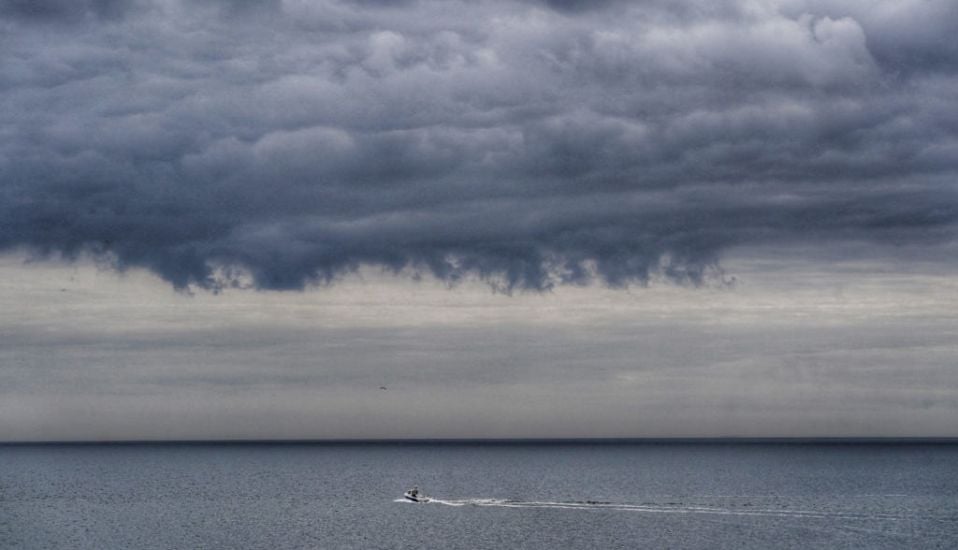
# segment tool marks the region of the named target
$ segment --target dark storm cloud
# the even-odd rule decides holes
[[[260,287],[286,289],[329,280],[362,264],[429,272],[450,281],[475,273],[505,287],[539,288],[598,277],[613,285],[645,280],[655,272],[695,283],[717,267],[722,251],[732,246],[853,241],[915,245],[953,240],[958,219],[958,112],[953,108],[958,90],[958,14],[952,2],[648,2],[335,2],[153,1],[22,2],[0,1],[0,248],[26,247],[39,253],[103,253],[120,267],[145,266],[178,286],[214,286],[249,277]]]
[[[1,0],[0,5],[0,15],[11,17],[20,17],[28,19],[66,22],[76,20],[88,16],[103,18],[117,17],[123,15],[132,4],[131,0]]]

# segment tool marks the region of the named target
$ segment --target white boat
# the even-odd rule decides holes
[[[429,502],[430,499],[421,492],[416,488],[412,488],[414,489],[409,490],[404,493],[404,497],[408,500],[419,503]]]

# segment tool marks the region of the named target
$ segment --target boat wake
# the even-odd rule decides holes
[[[782,508],[764,508],[745,505],[738,507],[727,507],[692,505],[677,503],[658,504],[654,503],[631,504],[588,500],[584,501],[528,501],[486,498],[446,499],[431,498],[429,504],[459,507],[488,507],[534,509],[587,510],[601,510],[657,514],[693,514],[735,516],[749,516],[818,519],[836,519],[870,521],[895,521],[916,519],[912,517],[892,514],[867,514],[838,511],[819,511]],[[396,502],[410,502],[403,499],[397,499]],[[937,518],[945,521],[957,518]]]

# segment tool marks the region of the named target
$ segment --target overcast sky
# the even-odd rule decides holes
[[[949,0],[501,1],[0,0],[0,440],[193,438],[928,435],[958,436],[958,2]]]

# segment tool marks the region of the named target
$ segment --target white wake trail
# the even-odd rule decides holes
[[[849,512],[756,508],[734,508],[671,504],[667,505],[647,504],[637,504],[591,501],[527,501],[485,498],[445,499],[431,498],[426,504],[436,504],[457,507],[469,506],[532,509],[532,508],[574,510],[607,510],[642,513],[677,514],[701,514],[735,516],[749,516],[818,519],[873,520],[891,521],[906,520],[911,518],[890,514],[862,514]],[[397,499],[396,502],[412,502],[402,499]]]

